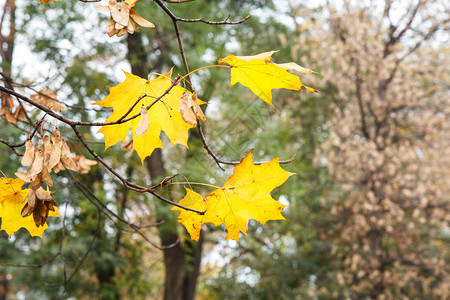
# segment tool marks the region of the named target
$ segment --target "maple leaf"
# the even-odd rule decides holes
[[[154,149],[159,148],[163,148],[161,142],[160,137],[161,131],[164,131],[171,141],[172,145],[179,144],[183,145],[187,147],[188,130],[194,126],[186,123],[182,118],[179,111],[180,105],[179,101],[183,93],[187,90],[179,86],[174,86],[171,91],[154,104],[148,111],[149,127],[145,126],[146,130],[141,130],[143,125],[140,126],[141,116],[121,124],[103,126],[99,131],[104,134],[105,140],[105,150],[119,141],[125,142],[126,136],[130,129],[132,129],[133,137],[132,149],[136,150],[143,163],[145,157],[150,156]],[[114,87],[110,87],[110,94],[101,101],[94,103],[105,107],[113,107],[113,113],[105,122],[117,121],[138,101],[139,97],[146,95],[131,111],[127,116],[129,117],[138,114],[142,106],[146,107],[150,105],[168,89],[172,83],[170,79],[172,70],[164,75],[152,80],[148,80],[126,72],[125,71],[126,79]],[[137,136],[135,130],[140,129]]]
[[[299,77],[287,72],[287,70],[294,70],[306,72],[306,69],[294,63],[283,64],[277,65],[271,61],[271,55],[278,51],[271,51],[251,56],[239,56],[229,55],[223,59],[219,59],[219,63],[226,63],[231,66],[231,81],[230,85],[232,86],[238,82],[247,87],[259,97],[272,106],[272,89],[282,88],[300,91],[302,87],[314,92],[318,92],[314,89],[303,85]]]
[[[37,226],[32,215],[24,218],[21,214],[22,209],[28,203],[24,203],[24,199],[28,196],[29,190],[28,189],[20,190],[25,181],[18,178],[17,179],[7,178],[0,178],[0,217],[2,221],[0,230],[5,230],[8,235],[11,236],[18,230],[23,227],[29,232],[31,236],[38,236],[42,238],[42,234],[48,227],[47,223],[45,223],[41,226]],[[51,211],[48,215],[50,216],[59,217],[56,207],[56,211]]]
[[[192,239],[198,241],[202,224],[207,223],[212,223],[216,226],[224,224],[227,230],[227,234],[226,239],[230,239],[239,240],[239,233],[241,230],[246,236],[247,225],[247,221],[251,219],[258,221],[264,225],[269,220],[285,220],[281,213],[285,206],[276,201],[271,197],[270,193],[274,188],[279,186],[287,180],[293,173],[286,171],[279,166],[279,157],[269,162],[258,165],[253,164],[253,153],[251,150],[248,155],[242,159],[240,163],[235,167],[233,175],[229,177],[222,188],[216,190],[205,196],[203,196],[187,188],[187,194],[179,203],[180,205],[200,211],[206,211],[204,215],[200,215],[194,212],[185,210],[178,207],[171,208],[172,211],[181,211],[177,221],[182,223],[190,234]]]

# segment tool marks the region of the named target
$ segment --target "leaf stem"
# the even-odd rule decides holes
[[[233,68],[231,66],[221,65],[210,65],[208,66],[204,66],[194,70],[190,72],[181,78],[183,78],[183,79],[188,76],[194,73],[203,69],[205,69],[215,67],[229,68],[229,69]]]
[[[196,182],[173,182],[171,183],[166,184],[169,185],[179,185],[184,184],[193,185],[197,185],[211,187],[217,189],[221,189],[221,187],[209,184]]]

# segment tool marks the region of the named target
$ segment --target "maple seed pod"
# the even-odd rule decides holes
[[[63,142],[62,148],[61,161],[64,167],[68,169],[73,171],[77,171],[77,166],[73,160],[72,159],[70,149],[67,144],[66,142]]]
[[[154,28],[155,26],[153,23],[145,19],[139,15],[138,15],[134,9],[130,9],[130,16],[133,20],[134,21],[141,26],[149,28]]]
[[[40,173],[41,172],[44,165],[43,163],[44,157],[44,146],[41,146],[41,147],[35,150],[35,157],[33,162],[30,168],[27,173],[27,174],[29,177],[33,177]]]
[[[32,208],[35,208],[37,203],[36,201],[38,200],[37,198],[36,191],[33,189],[29,189],[28,200],[27,204]]]
[[[61,135],[61,131],[60,133],[59,129],[57,129],[53,132],[52,132],[51,136],[52,136],[53,143],[55,143],[56,139],[60,139]]]
[[[143,134],[148,130],[149,126],[149,122],[148,109],[144,106],[140,108],[141,118],[138,126],[135,132],[135,136],[139,136]]]
[[[193,109],[196,117],[203,122],[207,121],[206,120],[206,118],[202,110],[199,105],[197,95],[197,93],[193,93],[192,99]]]
[[[42,178],[42,174],[40,174],[34,178],[31,182],[29,186],[30,191],[31,190],[35,190],[39,188],[42,184],[43,182]]]
[[[115,22],[112,17],[113,16],[111,16],[109,21],[107,25],[106,26],[106,31],[109,37],[110,35],[110,37],[116,34],[115,23]]]
[[[21,162],[22,166],[31,166],[33,162],[34,158],[34,154],[35,150],[32,142],[28,140],[25,145],[26,146],[26,150]]]
[[[15,175],[19,178],[23,180],[25,182],[31,182],[32,179],[28,176],[27,175],[26,173],[18,172],[16,172]]]
[[[124,150],[129,151],[131,151],[132,153],[133,149],[133,140],[131,140],[121,148]]]
[[[50,136],[46,135],[43,137],[44,149],[44,159],[43,164],[46,165],[47,165],[50,159],[50,158],[52,151],[53,146],[50,140]]]
[[[21,216],[23,217],[27,217],[31,215],[33,213],[34,207],[32,207],[27,204],[26,204],[21,211]]]
[[[46,167],[49,172],[57,165],[61,158],[63,140],[58,138],[55,138],[51,154],[46,166]]]
[[[38,212],[39,214],[42,218],[46,218],[48,215],[48,210],[44,203],[43,202],[39,202],[38,206],[37,207]]]
[[[36,195],[39,200],[47,201],[51,201],[52,199],[50,193],[41,187],[40,188],[36,190]]]
[[[180,99],[180,106],[179,111],[183,120],[190,125],[194,126],[197,124],[196,117],[193,111],[191,110],[190,106],[190,93],[186,90],[182,95]]]
[[[44,167],[42,172],[41,175],[42,173],[42,178],[43,182],[44,182],[49,186],[53,186],[53,182],[50,174],[48,169],[45,167]]]
[[[126,30],[122,28],[123,29],[121,29],[117,32],[117,36],[120,37],[126,34],[128,32]]]
[[[97,165],[97,161],[88,159],[82,155],[81,155],[73,158],[74,162],[77,164],[79,173],[85,174],[89,172],[92,166]]]

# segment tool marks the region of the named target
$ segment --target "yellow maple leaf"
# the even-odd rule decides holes
[[[172,145],[181,144],[187,147],[188,130],[194,126],[188,124],[183,120],[179,111],[180,104],[179,99],[186,90],[179,86],[174,86],[169,93],[163,97],[148,110],[149,124],[148,128],[145,132],[138,135],[135,134],[141,120],[141,116],[121,124],[103,126],[99,131],[104,134],[105,140],[105,149],[119,141],[125,142],[126,136],[130,129],[132,129],[133,137],[133,148],[138,154],[143,162],[146,156],[150,156],[155,148],[163,148],[161,142],[160,137],[161,131],[164,131],[171,141]],[[114,87],[110,87],[110,94],[101,101],[94,103],[105,107],[113,107],[113,113],[105,122],[118,121],[136,102],[141,96],[146,95],[132,110],[127,116],[128,117],[138,114],[142,106],[148,106],[161,96],[170,87],[172,83],[170,79],[171,71],[166,74],[155,79],[151,80],[144,79],[138,76],[125,72],[126,79]]]
[[[251,56],[239,56],[229,55],[223,59],[219,59],[219,63],[226,63],[231,66],[231,87],[238,82],[249,88],[259,97],[270,105],[272,106],[272,89],[284,88],[287,89],[300,91],[302,87],[314,92],[318,92],[314,89],[303,85],[299,77],[287,72],[287,70],[307,70],[294,63],[278,65],[271,61],[271,55],[278,51],[270,51]]]
[[[177,221],[182,223],[190,234],[193,240],[198,240],[202,224],[207,223],[212,223],[216,226],[224,224],[227,230],[227,234],[226,239],[230,239],[239,240],[239,233],[241,230],[246,236],[247,226],[247,221],[251,219],[258,221],[264,225],[269,220],[285,220],[281,213],[285,206],[274,200],[270,194],[272,190],[285,182],[289,176],[295,174],[284,170],[279,166],[279,157],[269,162],[258,165],[253,164],[253,154],[251,150],[248,155],[242,159],[240,163],[235,167],[233,175],[229,177],[222,188],[216,190],[205,196],[203,196],[187,188],[187,194],[179,203],[180,205],[200,211],[206,211],[204,215],[200,215],[194,212],[188,211],[178,207],[170,208],[174,211],[181,211]]]
[[[24,200],[28,193],[28,189],[20,190],[25,181],[18,178],[17,179],[7,178],[0,178],[0,217],[2,221],[0,230],[5,230],[8,235],[11,236],[18,230],[23,227],[29,232],[31,236],[38,236],[42,238],[42,234],[49,226],[45,223],[43,226],[37,227],[33,219],[33,215],[23,218],[21,212],[26,203]],[[60,216],[57,211],[53,212],[50,211],[49,216],[59,217]]]

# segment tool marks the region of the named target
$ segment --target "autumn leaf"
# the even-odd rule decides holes
[[[198,240],[202,224],[207,223],[212,223],[216,226],[224,224],[228,233],[226,238],[229,239],[239,240],[239,232],[243,232],[246,236],[247,226],[247,221],[251,219],[258,221],[264,225],[269,220],[285,220],[281,213],[285,206],[274,200],[270,194],[273,189],[279,186],[287,180],[289,176],[295,174],[283,170],[279,165],[279,157],[269,162],[258,165],[253,164],[253,154],[251,150],[248,155],[242,159],[240,163],[235,167],[233,175],[229,177],[222,188],[218,189],[207,195],[203,196],[187,188],[187,194],[179,203],[180,205],[200,211],[206,211],[204,215],[200,215],[194,212],[185,210],[178,207],[174,207],[170,210],[181,212],[178,218],[178,222],[182,223],[190,234],[193,240]]]
[[[143,162],[146,156],[150,156],[154,149],[159,148],[163,148],[161,142],[160,137],[161,131],[164,131],[171,141],[172,145],[179,144],[183,145],[187,147],[188,130],[194,126],[188,124],[183,120],[179,111],[180,105],[180,99],[182,94],[187,90],[179,86],[174,86],[171,91],[154,104],[148,111],[149,126],[145,132],[139,131],[140,135],[136,135],[137,128],[143,128],[143,125],[139,126],[141,120],[141,116],[121,124],[103,126],[99,131],[104,134],[105,140],[105,150],[119,141],[125,142],[128,131],[131,129],[133,134],[133,148],[138,154]],[[94,104],[106,107],[113,107],[113,113],[105,122],[116,121],[126,114],[130,107],[135,106],[127,116],[129,117],[139,113],[142,106],[146,107],[150,105],[168,89],[172,83],[170,79],[171,71],[164,75],[152,80],[147,80],[129,73],[124,72],[126,76],[126,80],[114,87],[110,87],[110,94],[104,99]],[[140,101],[137,100],[144,95]]]
[[[287,70],[294,70],[306,72],[306,69],[294,63],[283,64],[277,65],[271,61],[271,55],[278,51],[272,51],[250,56],[239,56],[229,55],[224,59],[219,59],[219,63],[226,63],[231,66],[231,87],[238,82],[249,88],[260,98],[272,106],[272,90],[282,88],[300,91],[302,87],[314,92],[318,92],[314,89],[303,85],[299,77],[288,72]]]
[[[42,234],[48,227],[47,223],[44,223],[43,226],[37,227],[34,220],[33,216],[31,215],[27,217],[22,217],[21,212],[26,203],[25,199],[29,192],[29,189],[20,190],[25,181],[18,178],[17,179],[7,178],[0,178],[0,217],[2,221],[0,230],[5,230],[8,235],[11,236],[18,230],[23,227],[29,232],[31,236],[38,236],[42,238]],[[59,217],[57,207],[55,212],[50,211],[49,216]]]

